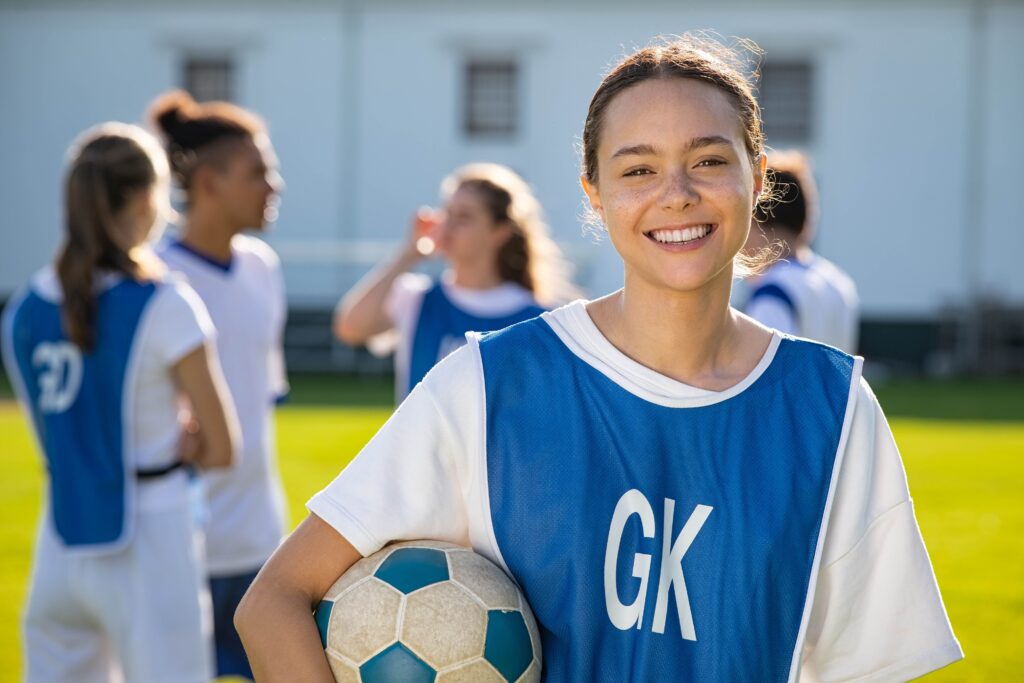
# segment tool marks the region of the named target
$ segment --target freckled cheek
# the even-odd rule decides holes
[[[632,222],[641,214],[650,203],[653,194],[650,190],[639,188],[628,188],[619,190],[603,195],[603,206],[606,222]]]
[[[702,193],[707,199],[722,207],[746,214],[752,211],[754,195],[752,183],[746,184],[740,180],[725,178],[707,182],[704,186]]]

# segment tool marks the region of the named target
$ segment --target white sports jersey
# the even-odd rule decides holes
[[[809,261],[782,260],[774,264],[763,275],[753,278],[746,286],[747,294],[744,312],[765,325],[789,334],[819,341],[850,353],[856,352],[859,318],[859,301],[855,285],[851,278],[834,264],[815,253]]]
[[[395,326],[391,334],[380,335],[369,343],[369,349],[382,356],[394,349],[395,355],[396,391],[396,403],[402,401],[408,390],[413,342],[424,296],[434,285],[434,281],[426,275],[415,273],[405,273],[396,279],[385,302],[385,311]],[[506,282],[496,287],[484,290],[477,290],[456,286],[452,281],[450,270],[442,277],[441,284],[444,294],[452,304],[470,315],[485,318],[499,318],[510,315],[536,304],[530,291],[516,283]]]
[[[952,633],[917,525],[900,457],[880,407],[866,383],[858,379],[858,361],[839,448],[839,468],[829,493],[827,525],[819,550],[795,671],[802,682],[850,680],[906,680],[959,659],[963,655]],[[567,396],[552,386],[526,401],[519,398],[507,421],[487,412],[486,397],[495,389],[484,382],[483,342],[473,341],[437,365],[351,464],[332,483],[308,502],[309,510],[329,523],[366,556],[393,540],[429,538],[465,544],[507,568],[506,558],[520,549],[501,545],[496,507],[530,509],[533,500],[512,490],[488,491],[493,471],[488,430],[521,429],[517,416],[543,402],[554,417],[563,412],[559,407],[574,402],[605,402],[605,396]],[[783,345],[797,343],[776,335],[761,361],[746,379],[722,393],[694,388],[654,372],[622,354],[597,329],[580,301],[541,316],[561,345],[591,376],[591,384],[660,420],[668,409],[712,408],[758,389],[760,377],[780,374],[773,364]],[[640,605],[623,623],[631,634],[652,618],[637,599],[633,606],[619,605],[618,612]],[[589,462],[593,474],[619,472],[616,460],[606,465],[590,451],[575,456]],[[604,538],[612,539],[607,517],[593,520],[603,544],[594,553],[605,558]],[[592,426],[605,439],[627,438],[606,424]],[[644,536],[652,537],[660,518],[660,510],[643,523]],[[577,576],[578,567],[558,565],[554,576]],[[651,504],[630,500],[630,517]],[[541,548],[563,545],[550,537],[535,540]],[[563,644],[572,637],[558,631],[547,636]],[[604,604],[594,604],[589,613],[602,619]],[[550,533],[582,534],[556,524]],[[565,503],[570,509],[585,514],[582,501]],[[542,611],[551,606],[533,605],[544,632]],[[562,480],[567,495],[578,483]],[[633,576],[644,567],[638,554]],[[727,521],[727,507],[713,514]],[[641,429],[650,422],[642,421],[627,429]],[[539,324],[534,321],[501,333]],[[660,589],[655,572],[651,590]]]
[[[278,256],[260,239],[239,235],[232,240],[232,261],[228,264],[217,263],[191,250],[173,238],[165,238],[157,251],[169,268],[183,274],[205,304],[218,334],[218,353],[224,376],[235,404],[241,428],[240,461],[229,470],[208,473],[205,478],[210,513],[206,531],[208,542],[208,562],[211,576],[228,576],[259,567],[276,549],[284,532],[286,509],[276,464],[273,406],[288,393],[281,346],[286,313],[283,282]]]

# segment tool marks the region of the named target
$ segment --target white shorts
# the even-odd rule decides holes
[[[212,680],[212,624],[210,600],[206,581],[202,533],[196,529],[187,494],[156,505],[145,505],[145,488],[183,482],[141,483],[135,533],[127,547],[113,554],[85,556],[68,553],[62,546],[46,513],[37,540],[29,597],[24,622],[27,683],[197,683]]]

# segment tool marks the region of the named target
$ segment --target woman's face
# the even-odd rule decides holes
[[[284,185],[277,170],[277,159],[267,136],[260,135],[240,142],[228,152],[229,156],[222,169],[215,170],[213,188],[216,198],[232,223],[240,229],[261,229],[277,218],[278,194]]]
[[[444,217],[434,237],[437,248],[453,267],[475,263],[482,259],[495,260],[497,252],[507,238],[507,230],[496,224],[484,200],[476,190],[470,187],[462,186],[457,189],[446,202]]]
[[[624,261],[627,279],[637,277],[656,287],[678,291],[695,291],[712,282],[731,281],[733,259],[746,241],[756,194],[761,190],[763,170],[751,161],[744,143],[744,133],[737,111],[727,95],[715,86],[692,79],[672,78],[646,80],[619,93],[606,108],[597,152],[598,174],[596,184],[581,179],[593,208],[603,220],[611,240]]]

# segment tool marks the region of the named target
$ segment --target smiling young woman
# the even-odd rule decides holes
[[[395,539],[433,538],[466,544],[505,567],[523,590],[537,618],[544,651],[544,678],[553,681],[747,680],[770,681],[906,680],[961,658],[916,523],[899,454],[876,398],[861,377],[861,359],[770,330],[729,308],[730,285],[765,178],[760,113],[733,48],[692,36],[638,50],[610,71],[592,99],[583,134],[583,188],[625,265],[624,288],[595,302],[579,301],[497,333],[478,337],[437,365],[354,461],[307,505],[311,514],[273,557],[243,602],[236,619],[256,666],[270,680],[331,680],[310,611],[331,584],[353,562]]]

